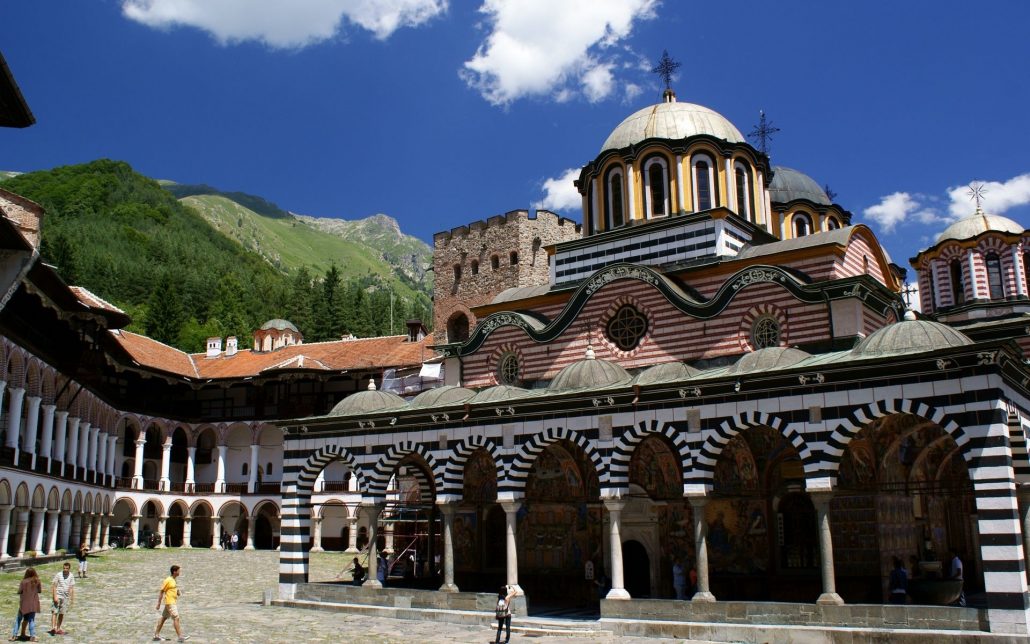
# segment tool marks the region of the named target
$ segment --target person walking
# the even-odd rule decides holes
[[[90,549],[87,543],[83,542],[76,552],[76,558],[78,561],[78,576],[81,578],[87,578],[87,565],[88,567],[87,556],[90,550]]]
[[[154,636],[152,641],[163,641],[160,633],[167,619],[171,618],[179,642],[184,642],[189,639],[190,635],[183,635],[178,607],[178,600],[181,594],[177,584],[177,579],[181,573],[181,567],[173,564],[170,568],[170,575],[164,581],[159,591],[156,610],[161,611],[161,615],[157,623]],[[162,612],[162,602],[164,607]]]
[[[234,553],[238,548],[239,539],[239,535],[237,531],[234,531],[231,537],[230,544],[231,542],[231,549]]]
[[[516,595],[516,591],[514,586],[506,585],[501,587],[498,594],[498,598],[495,610],[495,616],[498,622],[495,644],[500,644],[500,640],[502,628],[505,630],[505,643],[509,642],[510,638],[511,616],[511,601]]]
[[[16,641],[23,637],[27,628],[30,641],[37,641],[36,635],[35,616],[40,610],[40,603],[39,596],[42,591],[41,582],[35,569],[30,567],[26,571],[20,583],[18,591],[20,598],[20,602],[18,612],[10,641]]]
[[[893,557],[893,569],[889,576],[889,603],[894,604],[906,604],[908,576],[903,563],[899,557]]]
[[[50,635],[66,635],[62,627],[67,611],[74,605],[75,591],[75,578],[71,573],[71,564],[67,562],[63,564],[62,571],[56,574],[52,582],[52,618]]]
[[[686,599],[686,587],[687,581],[686,576],[686,572],[679,558],[680,557],[674,557],[673,562],[672,570],[673,584],[677,601]]]
[[[960,586],[960,590],[958,598],[955,605],[966,607],[966,599],[964,593],[964,570],[963,563],[954,547],[949,550],[951,558],[949,569],[949,579],[956,580],[963,582]]]

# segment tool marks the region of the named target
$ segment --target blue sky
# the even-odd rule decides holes
[[[608,133],[631,112],[660,100],[661,82],[647,71],[666,48],[682,65],[672,83],[680,99],[718,110],[747,134],[763,108],[779,131],[771,145],[772,162],[804,171],[837,192],[837,201],[875,229],[895,260],[903,265],[953,219],[974,210],[964,192],[971,181],[987,182],[985,209],[1028,224],[1030,205],[1030,85],[1030,2],[889,2],[703,2],[639,0],[291,0],[21,0],[0,8],[0,47],[38,121],[27,130],[0,130],[0,169],[30,171],[105,157],[124,160],[146,175],[258,194],[298,213],[354,219],[382,212],[398,218],[403,230],[431,242],[432,233],[505,211],[539,205],[581,219],[567,173],[593,159]]]

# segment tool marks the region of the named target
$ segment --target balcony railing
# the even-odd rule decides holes
[[[281,482],[263,482],[258,485],[257,492],[263,494],[277,494],[281,492]]]
[[[323,480],[318,491],[327,492],[345,492],[349,490],[349,481],[341,480]]]
[[[225,486],[224,493],[235,494],[246,494],[248,491],[248,483],[226,483]]]

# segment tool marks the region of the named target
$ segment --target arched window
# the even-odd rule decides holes
[[[953,304],[958,305],[963,304],[965,300],[964,286],[962,276],[962,268],[960,260],[954,258],[949,264],[952,296]]]
[[[268,476],[269,474],[269,476],[273,474],[273,466],[271,462],[268,462],[266,465],[265,471]]]
[[[241,475],[243,476],[247,476],[249,472],[249,464],[245,462],[244,462],[241,467]]]
[[[985,263],[987,271],[989,292],[991,299],[1004,299],[1004,288],[1002,278],[1002,273],[1000,259],[996,253],[990,252],[985,257]]]
[[[472,275],[477,275],[479,271],[479,262],[476,260],[472,260],[470,263],[470,267]]]
[[[694,211],[708,210],[714,207],[715,198],[714,164],[710,158],[704,155],[695,155],[691,160],[694,182]]]
[[[808,215],[801,213],[795,213],[792,218],[792,222],[795,238],[803,237],[812,233],[812,225],[811,220]]]
[[[495,271],[499,269],[499,258],[497,255],[493,255],[492,257],[491,255],[491,268]]]
[[[831,216],[826,219],[827,230],[835,230],[841,228],[841,224],[837,218]]]
[[[607,191],[606,198],[607,211],[608,215],[607,222],[609,229],[623,226],[625,222],[624,215],[623,182],[623,174],[620,168],[615,168],[610,171],[606,182]]]
[[[462,313],[457,313],[448,320],[447,327],[447,338],[448,342],[458,342],[467,340],[469,336],[469,321],[467,316]]]
[[[462,269],[460,264],[454,264],[453,269],[454,281],[456,282],[460,280],[462,275]]]
[[[646,209],[649,218],[665,216],[670,212],[668,196],[669,192],[667,188],[669,184],[667,162],[663,157],[655,156],[647,160],[644,165]]]
[[[734,173],[735,180],[737,207],[737,214],[746,219],[753,221],[755,211],[751,188],[751,174],[750,169],[743,163],[737,160]]]
[[[516,251],[512,251],[509,255],[510,265],[514,265],[513,266],[518,264],[518,254]]]
[[[929,269],[923,273],[923,277],[926,281],[928,286],[929,299],[929,303],[924,303],[923,307],[926,312],[936,311],[937,305],[936,291],[934,281],[934,266],[931,262]]]

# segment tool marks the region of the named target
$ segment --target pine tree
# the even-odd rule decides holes
[[[177,344],[179,334],[185,318],[181,303],[181,296],[178,290],[176,282],[167,272],[159,280],[148,301],[145,325],[147,335],[161,342],[171,345]]]
[[[221,278],[218,283],[213,300],[209,308],[208,321],[216,321],[220,336],[224,337],[233,336],[240,338],[246,338],[252,333],[254,325],[247,320],[242,298],[242,288],[236,276],[230,273]]]

